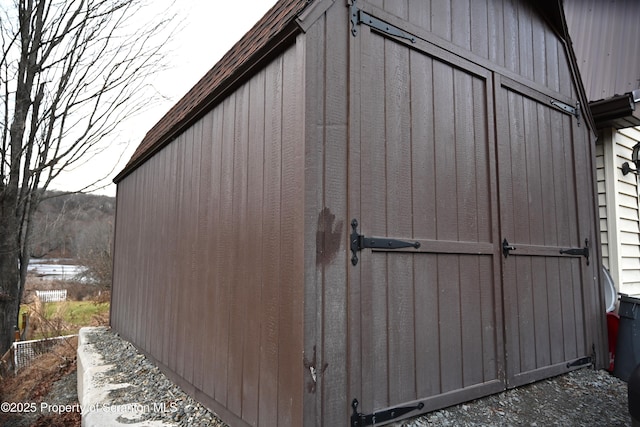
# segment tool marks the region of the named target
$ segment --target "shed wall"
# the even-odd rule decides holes
[[[112,327],[157,361],[177,382],[234,425],[300,425],[302,417],[302,380],[301,359],[303,343],[303,226],[304,150],[302,74],[303,45],[299,43],[284,52],[179,137],[118,184],[112,317]]]

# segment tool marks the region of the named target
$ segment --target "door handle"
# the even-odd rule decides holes
[[[505,237],[502,243],[502,251],[505,258],[507,258],[512,250],[516,250],[516,247],[509,244],[509,243]]]

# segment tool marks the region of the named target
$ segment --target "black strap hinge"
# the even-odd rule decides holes
[[[420,242],[410,242],[401,240],[377,237],[366,237],[357,233],[358,221],[354,218],[351,223],[352,228],[352,232],[350,236],[350,247],[352,254],[352,264],[355,266],[358,262],[357,252],[365,248],[384,249],[397,249],[413,247],[413,248],[417,249],[421,246]]]
[[[550,102],[553,106],[562,110],[576,117],[578,121],[577,123],[580,127],[581,107],[579,100],[576,104],[575,107],[554,99],[553,98]]]
[[[353,1],[350,7],[351,32],[353,36],[357,36],[358,31],[357,26],[363,24],[368,26],[373,29],[388,35],[409,40],[413,43],[416,43],[416,37],[413,35],[397,27],[387,23],[363,11],[356,6],[356,1]]]
[[[576,360],[572,362],[567,363],[567,368],[571,368],[582,367],[591,365],[593,361],[591,356],[587,356]]]
[[[577,117],[579,113],[578,114],[578,109],[563,102],[553,99],[550,102],[552,105],[568,113]]]
[[[595,370],[597,366],[597,354],[595,348],[595,343],[592,343],[592,351],[590,356],[583,357],[576,360],[572,362],[567,363],[567,368],[578,368],[587,366],[591,365]]]
[[[372,414],[366,415],[358,412],[357,410],[359,403],[357,399],[353,399],[351,406],[352,406],[353,412],[351,416],[351,427],[359,427],[375,425],[375,424],[393,420],[415,410],[422,410],[425,405],[421,402],[416,405],[393,408],[381,411],[375,412]]]
[[[585,240],[585,246],[582,248],[578,248],[562,249],[559,251],[561,255],[562,254],[578,256],[583,256],[586,260],[586,264],[589,265],[590,261],[590,257],[589,242],[588,238],[586,239]]]

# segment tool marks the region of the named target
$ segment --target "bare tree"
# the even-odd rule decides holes
[[[161,40],[160,35],[167,31],[171,22],[170,15],[140,23],[145,17],[144,0],[13,0],[10,6],[0,6],[0,163],[0,353],[10,348],[29,262],[33,215],[44,192],[61,172],[75,167],[113,144],[119,126],[124,119],[133,115],[149,102],[148,77],[160,69],[163,63],[163,46],[168,36]],[[80,190],[94,183],[80,184]]]
[[[88,280],[93,284],[103,289],[110,289],[112,282],[112,263],[113,235],[114,233],[112,221],[101,220],[100,222],[96,221],[83,228],[77,237],[78,255],[78,263],[83,266],[84,270],[79,274],[79,278]]]

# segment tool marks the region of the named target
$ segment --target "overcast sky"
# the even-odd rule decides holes
[[[171,68],[156,76],[153,81],[155,88],[168,99],[152,107],[143,115],[133,120],[120,140],[113,142],[114,148],[106,151],[81,168],[63,174],[51,184],[51,189],[71,191],[78,189],[81,182],[91,182],[108,173],[117,161],[124,147],[116,144],[130,140],[121,160],[110,177],[109,181],[122,169],[145,134],[210,68],[275,4],[277,0],[174,0],[183,24],[182,29],[174,38],[174,45],[170,59]],[[167,0],[156,0],[154,4],[161,11],[167,7]],[[115,195],[115,184],[97,193]]]

